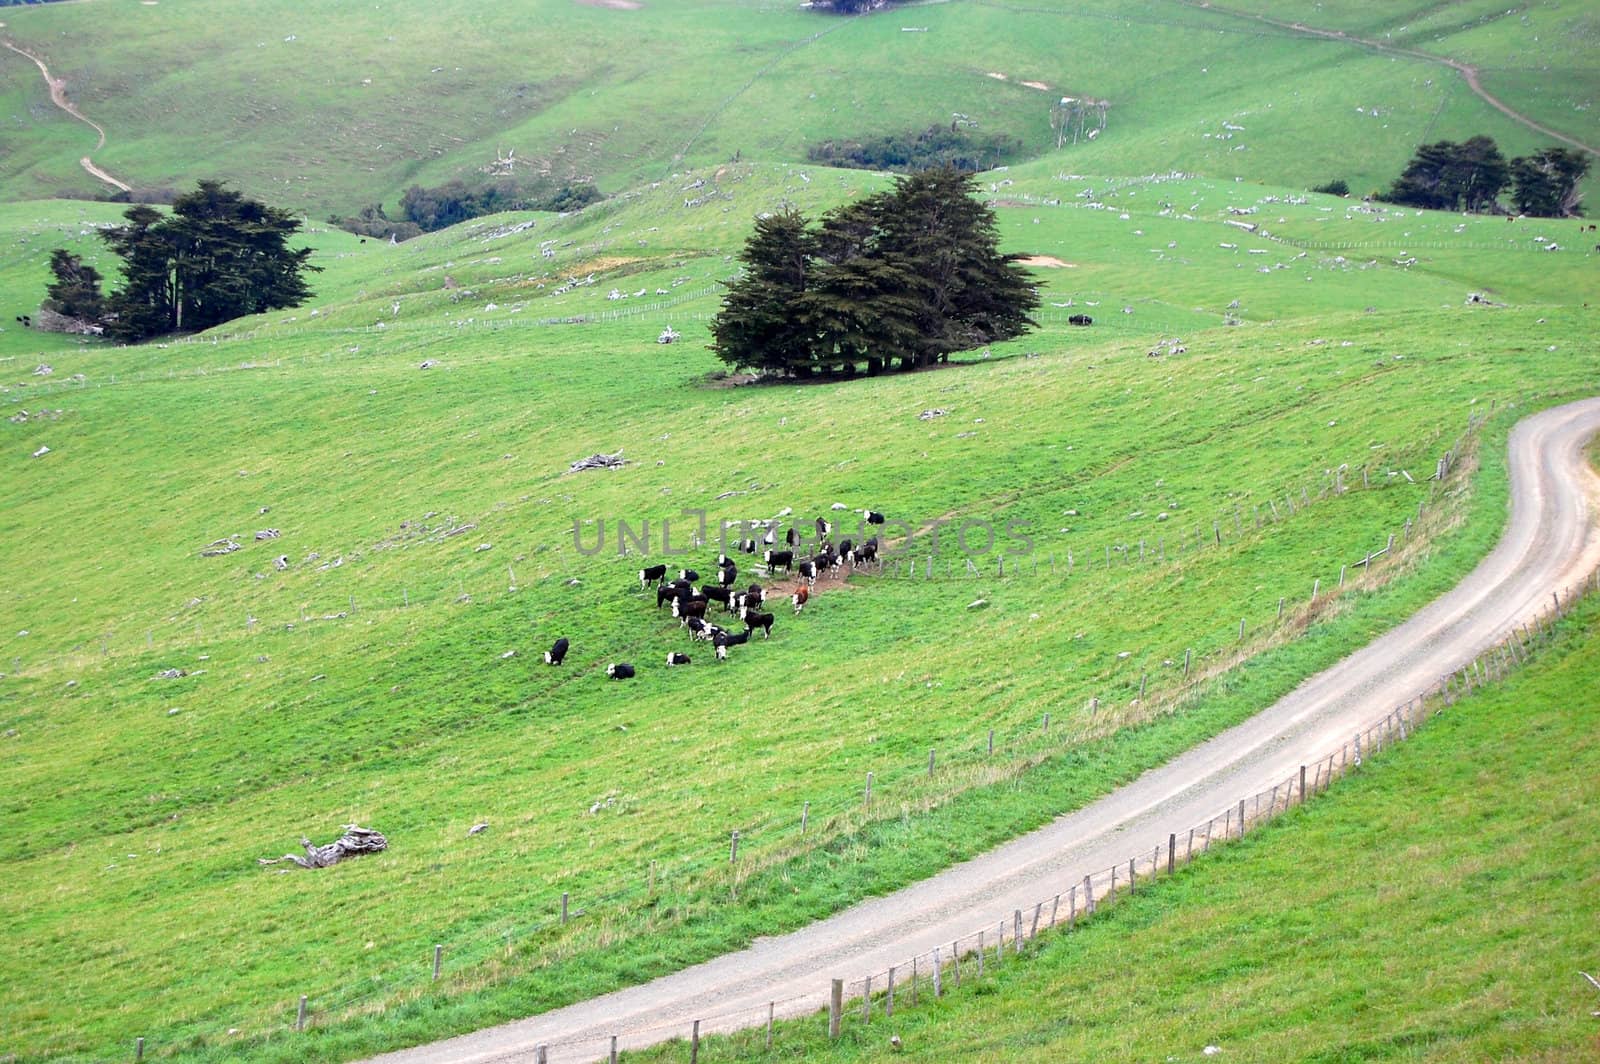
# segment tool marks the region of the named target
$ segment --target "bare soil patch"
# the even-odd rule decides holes
[[[574,0],[575,3],[585,6],[615,10],[637,10],[643,8],[644,4],[635,0]]]
[[[1034,255],[1016,260],[1021,265],[1031,267],[1056,268],[1064,268],[1068,269],[1077,268],[1076,264],[1066,262],[1055,257],[1046,255]]]

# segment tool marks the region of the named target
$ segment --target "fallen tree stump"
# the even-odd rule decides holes
[[[303,836],[301,842],[306,854],[305,858],[295,854],[288,854],[276,859],[258,858],[258,864],[265,866],[288,861],[305,868],[321,868],[328,867],[350,857],[383,851],[387,846],[387,838],[377,831],[352,824],[345,826],[345,834],[333,843],[318,847]]]

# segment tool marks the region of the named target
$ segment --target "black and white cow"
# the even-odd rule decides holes
[[[787,546],[791,548],[799,547],[801,541],[801,537],[797,528],[791,525],[785,530],[785,541]]]
[[[818,570],[817,558],[807,560],[803,561],[798,564],[798,572],[801,578],[805,580],[808,584],[814,584],[817,578]]]
[[[1076,326],[1089,326],[1093,324],[1093,320],[1091,316],[1084,314],[1075,314],[1068,317],[1069,324]]]
[[[639,571],[639,578],[643,589],[653,582],[659,584],[664,582],[667,567],[664,563],[644,568]]]
[[[730,587],[735,583],[738,573],[738,568],[731,561],[726,564],[719,565],[718,574],[718,583],[725,587]]]
[[[720,633],[714,638],[713,643],[717,660],[722,661],[726,660],[728,648],[734,646],[747,644],[750,637],[750,630],[740,633],[730,633],[726,632]]]
[[[614,680],[623,680],[635,677],[635,667],[628,663],[614,663],[607,666],[606,672],[608,677]]]
[[[762,629],[764,639],[770,637],[770,632],[775,619],[773,614],[759,612],[747,606],[740,614],[741,619],[745,624],[748,631],[757,628]]]
[[[686,621],[691,618],[704,618],[708,600],[701,598],[693,598],[685,596],[674,600],[672,611],[673,616],[681,621]]]
[[[549,651],[544,654],[545,664],[554,666],[562,664],[569,648],[569,641],[565,636],[556,640]]]
[[[826,540],[832,530],[831,523],[824,518],[818,517],[815,521],[815,527],[817,535],[817,539],[820,541]]]
[[[695,582],[700,580],[700,575],[697,571],[690,569],[682,569],[679,574],[679,580],[690,582]]]
[[[864,513],[864,519],[866,524],[873,525],[880,525],[884,524],[886,519],[883,513],[867,509]]]
[[[787,571],[791,568],[793,560],[793,550],[767,550],[764,555],[764,562],[769,574],[780,568]]]
[[[691,663],[691,659],[688,655],[678,652],[669,652],[666,659],[666,664],[670,666],[687,665]]]

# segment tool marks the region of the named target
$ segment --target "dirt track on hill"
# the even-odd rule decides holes
[[[388,1064],[485,1064],[532,1060],[535,1046],[546,1044],[550,1062],[604,1058],[614,1033],[621,1048],[636,1048],[688,1034],[691,1022],[700,1018],[702,1034],[764,1023],[768,1002],[777,1002],[778,1016],[805,1014],[825,1005],[829,978],[857,979],[998,922],[1139,851],[1148,853],[1172,832],[1183,832],[1337,748],[1362,727],[1419,694],[1524,623],[1600,565],[1600,480],[1584,461],[1583,444],[1600,429],[1600,397],[1545,411],[1517,424],[1510,438],[1511,518],[1497,547],[1461,584],[1403,623],[1246,721],[1083,809],[907,889],[856,905],[834,917],[648,983],[516,1022],[373,1059]]]
[[[38,56],[9,41],[0,41],[8,49],[32,61],[39,69],[46,83],[52,103],[67,114],[94,129],[98,137],[96,151],[104,147],[106,140],[105,130],[100,125],[87,117],[68,100],[65,93],[65,80],[53,77],[44,61]],[[94,164],[89,156],[80,158],[80,166],[92,176],[122,191],[131,191],[131,187]]]

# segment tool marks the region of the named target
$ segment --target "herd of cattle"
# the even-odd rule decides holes
[[[668,606],[692,641],[709,643],[718,661],[725,661],[731,648],[747,644],[758,629],[764,639],[770,638],[775,621],[775,613],[764,610],[769,590],[757,581],[740,588],[738,557],[760,554],[761,560],[752,566],[768,578],[781,571],[800,577],[788,600],[796,616],[805,608],[817,579],[848,565],[853,568],[881,563],[879,539],[874,535],[858,543],[848,537],[834,545],[831,523],[820,517],[815,520],[817,550],[808,557],[796,557],[803,538],[793,525],[785,531],[783,547],[778,546],[778,525],[769,523],[762,537],[738,540],[734,554],[719,554],[715,562],[715,581],[704,581],[695,569],[681,569],[673,579],[665,562],[638,570],[641,591],[655,586],[657,610]],[[571,645],[568,638],[558,638],[543,657],[547,665],[561,665]],[[607,676],[615,680],[632,679],[637,673],[632,663],[618,662],[607,665]],[[666,655],[667,666],[689,665],[691,656],[675,650]],[[865,510],[865,525],[883,525],[885,518],[881,512]],[[723,607],[720,614],[711,611],[713,602]]]

